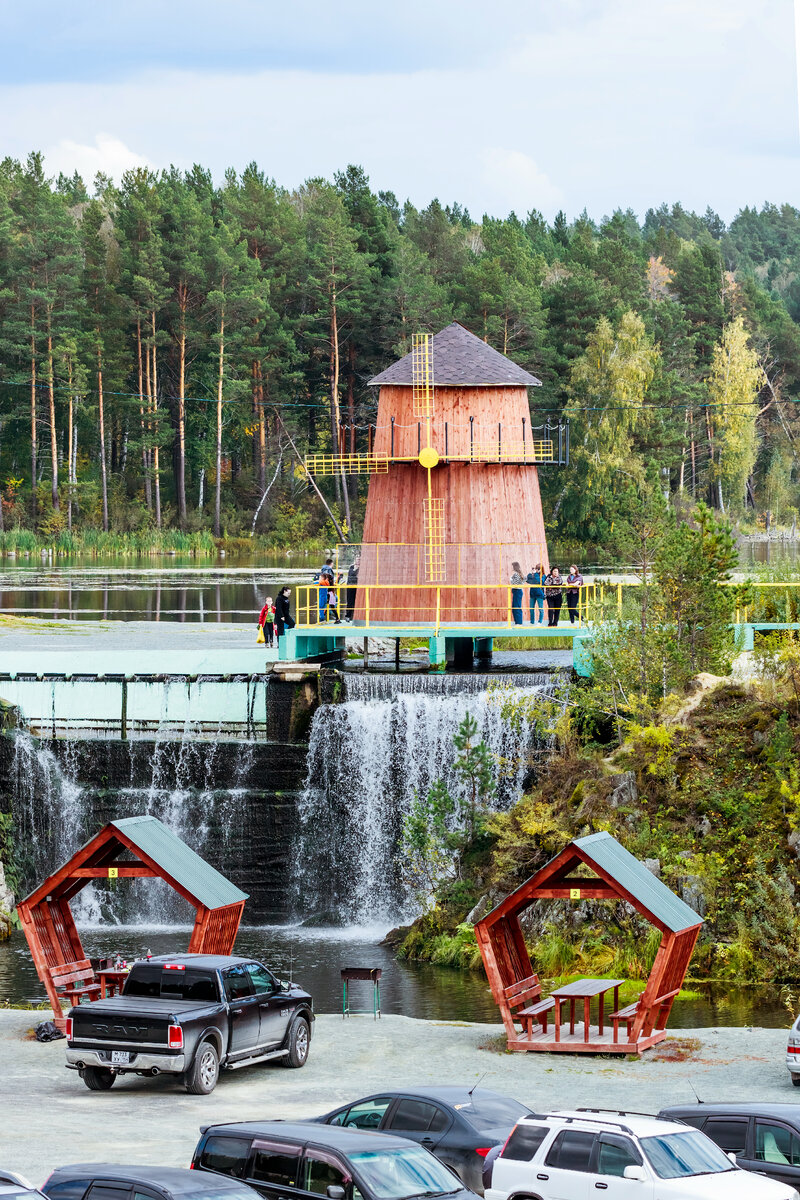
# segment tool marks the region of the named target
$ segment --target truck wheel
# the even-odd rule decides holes
[[[192,1094],[210,1094],[214,1089],[219,1079],[219,1058],[216,1048],[211,1041],[203,1041],[199,1046],[192,1065],[185,1077],[186,1090]]]
[[[288,1068],[298,1068],[304,1066],[308,1057],[310,1038],[310,1029],[307,1020],[299,1017],[291,1026],[286,1043],[289,1053],[280,1059],[282,1065]]]
[[[98,1091],[108,1090],[113,1086],[116,1076],[112,1071],[102,1068],[93,1067],[89,1066],[80,1071],[80,1075],[89,1090]]]

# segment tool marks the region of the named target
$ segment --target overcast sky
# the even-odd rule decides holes
[[[0,0],[0,153],[23,158],[32,148],[44,150],[49,172],[80,170],[89,182],[99,168],[116,177],[130,164],[209,166],[218,179],[229,165],[240,171],[252,159],[287,188],[355,162],[364,166],[373,184],[423,207],[432,198],[465,204],[474,218],[539,209],[551,218],[560,207],[572,218],[585,207],[597,219],[619,206],[637,211],[674,199],[702,212],[708,204],[728,219],[744,204],[800,202],[798,92],[792,0],[409,0],[136,0],[25,0]]]

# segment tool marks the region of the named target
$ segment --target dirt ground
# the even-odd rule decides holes
[[[105,1093],[89,1092],[75,1072],[65,1070],[63,1042],[40,1044],[30,1038],[38,1014],[15,1010],[0,1011],[0,1165],[21,1171],[39,1185],[55,1166],[82,1161],[188,1165],[201,1124],[228,1120],[312,1116],[378,1089],[439,1083],[476,1083],[513,1096],[537,1110],[583,1105],[655,1112],[662,1104],[693,1101],[692,1085],[703,1100],[793,1101],[797,1096],[784,1065],[786,1031],[726,1028],[672,1031],[669,1040],[637,1061],[624,1058],[509,1054],[502,1049],[501,1027],[390,1016],[376,1022],[360,1016],[346,1022],[333,1014],[318,1017],[307,1066],[295,1071],[270,1063],[225,1074],[209,1097],[189,1096],[177,1080],[127,1077]]]

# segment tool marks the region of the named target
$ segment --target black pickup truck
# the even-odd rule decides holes
[[[182,1077],[188,1092],[207,1095],[215,1088],[221,1067],[234,1069],[277,1058],[287,1067],[302,1067],[307,1059],[314,1016],[311,996],[293,984],[280,982],[262,963],[238,957],[187,954],[174,957],[157,957],[134,962],[121,995],[74,1006],[67,1017],[67,1068],[78,1070],[87,1087],[94,1091],[110,1089],[118,1074],[133,1073],[141,1075],[173,1074]]]

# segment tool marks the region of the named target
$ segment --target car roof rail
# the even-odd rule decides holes
[[[580,1107],[572,1111],[596,1113],[601,1114],[606,1113],[619,1116],[632,1116],[643,1117],[653,1119],[659,1119],[656,1114],[626,1109],[625,1110],[610,1108],[584,1107]]]
[[[549,1115],[554,1119],[568,1123],[579,1122],[604,1126],[610,1126],[615,1129],[621,1130],[635,1137],[634,1131],[627,1125],[621,1122],[602,1115],[603,1110],[576,1109],[569,1113],[554,1113]],[[583,1116],[584,1111],[588,1114],[596,1110],[598,1114],[595,1118],[589,1115]]]

